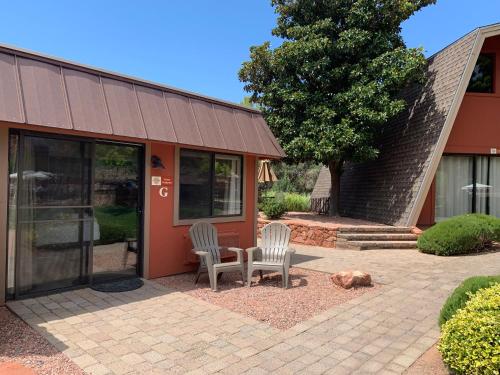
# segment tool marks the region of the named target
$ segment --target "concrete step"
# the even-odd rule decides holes
[[[342,227],[338,228],[338,233],[412,233],[412,229],[408,227],[404,227],[382,226],[354,226],[352,227]]]
[[[338,248],[345,248],[355,250],[395,249],[416,249],[417,241],[413,240],[413,241],[408,240],[404,241],[349,241],[344,239],[337,241]]]
[[[337,236],[338,239],[344,239],[350,241],[417,241],[418,236],[412,233],[392,233],[339,233]]]

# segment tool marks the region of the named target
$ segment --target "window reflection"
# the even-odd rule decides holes
[[[136,276],[137,270],[139,249],[140,217],[139,209],[140,156],[141,148],[137,146],[108,143],[96,143],[95,151],[94,212],[97,224],[97,234],[94,240],[93,255],[93,272],[95,281],[97,282],[123,276]]]
[[[180,171],[179,192],[179,219],[203,218],[242,215],[242,157],[237,155],[218,154],[207,152],[188,150],[181,150],[179,166]]]
[[[467,90],[468,92],[483,93],[493,93],[493,88],[494,66],[495,60],[493,54],[480,54],[477,61],[472,74]]]

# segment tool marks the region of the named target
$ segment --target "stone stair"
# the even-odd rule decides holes
[[[336,247],[340,249],[364,250],[379,249],[417,249],[416,245],[418,236],[412,232],[412,228],[406,227],[378,226],[355,226],[351,227],[342,227],[338,229],[337,236],[337,243]]]

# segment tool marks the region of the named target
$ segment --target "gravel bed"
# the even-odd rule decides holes
[[[84,372],[34,330],[12,313],[6,307],[0,307],[0,368],[2,363],[10,363],[15,362],[32,369],[38,374],[63,375],[76,375],[85,374]]]
[[[238,273],[224,273],[218,284],[219,292],[214,292],[210,289],[207,275],[202,275],[198,284],[194,285],[194,274],[190,273],[171,276],[153,280],[160,284],[177,290],[211,303],[265,322],[278,329],[287,329],[302,321],[309,319],[321,312],[364,294],[374,291],[378,286],[345,290],[331,283],[330,274],[293,267],[290,270],[290,280],[288,289],[282,289],[281,284],[281,275],[274,273],[266,273],[261,281],[258,275],[254,276],[251,288],[243,287],[241,277]]]

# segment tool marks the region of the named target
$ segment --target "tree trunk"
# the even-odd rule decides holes
[[[341,161],[331,161],[328,166],[329,168],[331,178],[330,201],[329,212],[329,216],[339,216],[339,206],[340,200],[339,196],[340,190],[340,178],[342,163]]]

